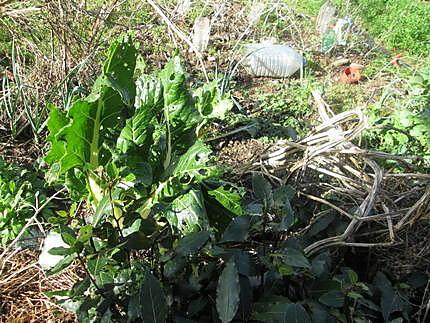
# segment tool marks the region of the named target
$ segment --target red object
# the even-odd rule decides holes
[[[400,67],[400,63],[402,63],[400,61],[403,56],[403,54],[399,53],[401,54],[398,54],[392,59],[391,64],[397,67]]]
[[[340,77],[339,79],[341,83],[348,84],[356,83],[361,79],[361,75],[360,71],[361,70],[356,67],[351,66],[344,68],[340,75]]]

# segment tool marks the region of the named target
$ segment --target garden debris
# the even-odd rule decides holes
[[[258,2],[257,4],[253,5],[252,6],[250,11],[247,17],[248,21],[250,26],[256,26],[260,20],[260,19],[266,8],[266,5],[262,2]]]
[[[46,291],[70,289],[82,274],[80,267],[76,266],[72,266],[66,271],[59,275],[52,277],[47,277],[41,268],[37,265],[37,252],[29,250],[13,250],[0,259],[0,322],[72,322],[76,321],[74,315],[68,312],[53,302],[45,294]],[[4,251],[0,249],[0,254]]]
[[[64,256],[50,254],[49,251],[52,248],[62,247],[67,248],[68,246],[62,239],[60,234],[52,231],[48,233],[48,234],[44,240],[43,245],[41,252],[39,256],[38,262],[42,269],[46,271],[58,264],[64,257]]]
[[[205,17],[199,17],[194,21],[192,43],[200,52],[204,52],[207,48],[209,41],[211,27],[210,26],[210,22],[209,18]]]
[[[350,59],[346,58],[340,58],[333,62],[332,66],[335,67],[337,67],[345,65],[350,64]]]
[[[339,18],[336,23],[335,27],[333,29],[335,33],[336,37],[336,41],[338,45],[346,46],[346,40],[351,29],[352,25],[352,21],[350,17],[346,17],[344,18]]]
[[[385,159],[406,163],[414,156],[398,156],[380,152],[364,150],[351,141],[361,135],[368,126],[367,117],[361,109],[357,109],[335,114],[323,100],[319,91],[312,91],[322,123],[311,131],[308,136],[297,142],[284,141],[272,146],[266,154],[258,157],[238,172],[245,173],[260,170],[272,178],[277,178],[281,184],[291,180],[295,181],[294,185],[300,192],[301,197],[330,207],[350,222],[342,234],[326,238],[311,244],[305,248],[305,254],[311,255],[325,248],[336,246],[365,247],[387,247],[399,242],[398,237],[401,232],[421,218],[430,214],[430,187],[428,186],[430,175],[424,174],[393,174],[381,167],[375,160]],[[354,237],[359,229],[361,238]],[[324,196],[331,196],[330,200],[324,200]]]
[[[183,18],[187,15],[191,8],[191,0],[182,0],[178,5],[175,10],[177,15],[181,18]]]
[[[336,11],[336,7],[333,6],[330,1],[326,1],[321,7],[317,18],[317,25],[316,29],[321,35],[326,33],[329,29],[331,23],[334,17]]]
[[[303,56],[291,47],[284,45],[265,42],[266,43],[249,44],[245,45],[245,56],[243,60],[244,65],[253,76],[273,77],[284,78],[291,76],[299,70],[302,69],[306,62]]]
[[[360,68],[356,66],[350,65],[351,66],[345,68],[340,72],[339,81],[344,84],[348,84],[357,83],[361,78]]]

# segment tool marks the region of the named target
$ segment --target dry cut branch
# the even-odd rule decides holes
[[[389,246],[395,244],[399,232],[407,225],[430,213],[430,194],[429,177],[424,174],[392,174],[377,163],[378,159],[400,160],[406,162],[414,156],[396,156],[385,153],[365,150],[354,144],[353,140],[362,134],[368,127],[367,118],[360,108],[335,114],[323,100],[320,92],[314,90],[312,94],[316,104],[321,122],[308,136],[297,142],[282,141],[273,146],[269,151],[243,168],[242,172],[261,170],[269,175],[283,178],[284,182],[295,180],[301,197],[329,207],[349,220],[347,227],[341,235],[326,238],[311,244],[305,248],[305,254],[311,255],[325,248],[336,246],[374,247],[379,246]],[[360,237],[368,237],[368,241],[355,241],[357,233],[364,223],[372,223],[385,226],[384,230],[377,230],[371,225],[366,225],[366,230],[375,230],[368,232],[360,232]],[[338,197],[336,202],[325,197],[329,193],[334,194]],[[380,232],[386,233],[385,238],[381,238]],[[315,191],[309,194],[309,186]],[[346,198],[353,202],[346,203]],[[355,209],[353,213],[347,210]]]

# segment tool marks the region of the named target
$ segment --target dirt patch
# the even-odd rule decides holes
[[[221,147],[217,154],[220,162],[223,166],[230,167],[233,169],[238,169],[251,162],[260,156],[265,152],[269,145],[255,139],[245,139],[240,141],[232,140],[225,142],[220,142],[217,147]]]

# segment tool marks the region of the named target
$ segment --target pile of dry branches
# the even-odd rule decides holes
[[[366,247],[391,246],[400,242],[402,232],[418,220],[430,216],[430,174],[408,173],[398,174],[382,168],[378,162],[386,159],[395,160],[405,163],[413,157],[402,157],[362,149],[353,143],[368,126],[366,117],[363,111],[359,109],[344,112],[336,115],[323,100],[319,91],[313,91],[313,97],[316,102],[321,122],[307,137],[297,142],[283,142],[271,147],[263,156],[249,164],[244,171],[253,171],[260,170],[270,178],[282,184],[293,180],[299,192],[299,197],[330,207],[348,220],[349,224],[343,234],[323,239],[308,246],[305,250],[306,254],[311,255],[322,249],[333,246],[345,246]],[[365,227],[365,232],[359,229]]]
[[[77,268],[67,270],[65,273],[52,277],[47,277],[44,272],[37,263],[37,252],[29,250],[20,250],[16,249],[9,252],[0,259],[0,321],[3,322],[52,322],[56,321],[67,322],[75,321],[74,315],[66,311],[51,300],[43,293],[47,291],[70,289],[78,278],[77,272]]]

